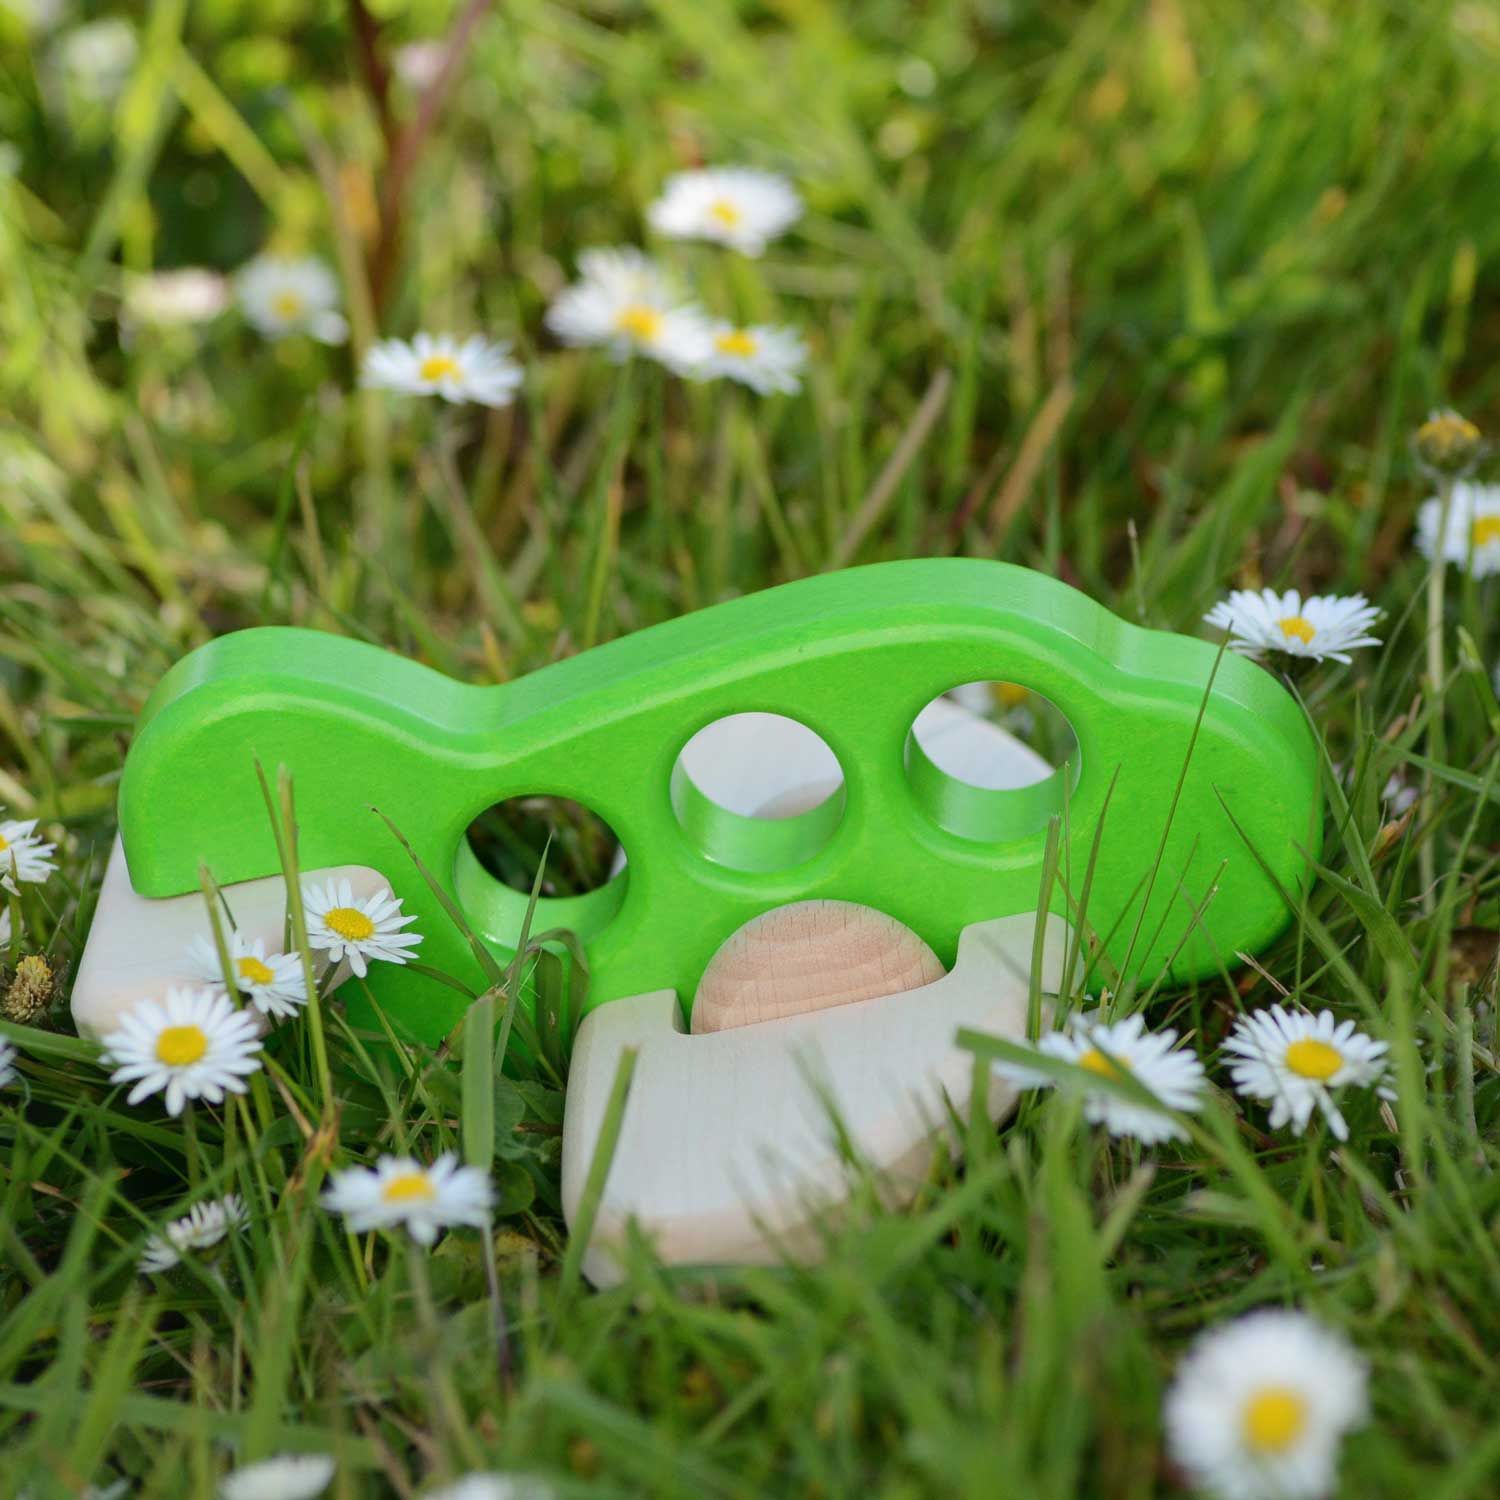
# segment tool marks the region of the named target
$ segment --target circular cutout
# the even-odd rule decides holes
[[[1005,842],[1033,834],[1064,809],[1065,794],[1077,780],[1080,761],[1076,734],[1062,711],[1042,696],[1015,683],[977,682],[960,685],[925,706],[907,735],[906,768],[914,796],[939,826],[962,837],[984,842]]]
[[[586,937],[600,930],[620,907],[627,886],[618,838],[606,820],[584,805],[563,797],[538,794],[508,798],[485,809],[471,821],[458,854],[456,881],[460,903],[486,937],[508,944],[517,940],[539,867],[543,871],[533,928],[567,927]]]
[[[745,872],[766,872],[788,868],[812,858],[829,842],[843,814],[844,778],[837,757],[823,739],[807,726],[782,714],[746,712],[726,716],[703,727],[685,744],[673,768],[670,789],[671,804],[685,833],[708,860]]]

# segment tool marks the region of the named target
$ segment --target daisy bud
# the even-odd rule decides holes
[[[28,955],[19,961],[0,1002],[0,1014],[8,1020],[22,1024],[32,1024],[49,1009],[56,992],[59,976],[42,955]]]
[[[1418,462],[1434,476],[1457,476],[1469,473],[1480,456],[1484,446],[1480,428],[1455,411],[1447,409],[1433,412],[1417,429],[1413,441]]]

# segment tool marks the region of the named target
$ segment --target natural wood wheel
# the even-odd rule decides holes
[[[943,977],[945,969],[927,944],[903,923],[861,904],[832,900],[813,900],[781,906],[751,920],[730,936],[711,959],[698,986],[692,1007],[691,1028],[695,1034],[719,1031],[898,993],[927,985]]]

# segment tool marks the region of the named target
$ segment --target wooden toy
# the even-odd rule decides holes
[[[139,999],[160,994],[167,985],[195,983],[186,948],[196,936],[212,936],[200,891],[158,899],[142,898],[131,885],[121,839],[114,839],[88,941],[73,982],[71,1003],[75,1022],[84,1034],[97,1036],[111,1030],[116,1017]],[[681,764],[696,786],[719,806],[746,816],[781,816],[813,807],[835,791],[841,779],[837,761],[817,736],[784,716],[750,712],[718,720],[684,747]],[[912,730],[931,758],[974,784],[1025,786],[1045,778],[1054,768],[1023,742],[945,696],[926,706]],[[261,938],[272,951],[281,944],[286,893],[280,875],[228,886],[227,893],[234,919],[247,939]],[[365,867],[347,866],[306,872],[311,882],[347,877],[358,900],[391,889],[384,875]],[[628,864],[622,848],[618,850],[611,874],[619,875]],[[336,986],[348,973],[343,966],[323,983]]]
[[[545,901],[537,922],[578,932],[590,962],[590,1008],[577,1037],[565,1128],[564,1197],[575,1208],[611,1068],[623,1045],[639,1046],[637,1072],[591,1265],[606,1275],[624,1218],[636,1214],[669,1259],[742,1257],[784,1235],[806,1242],[807,1204],[837,1190],[828,1133],[781,1142],[777,1127],[831,1096],[856,1119],[855,1143],[894,1183],[928,1148],[940,1094],[961,1103],[969,1061],[951,1045],[956,1024],[992,1025],[1018,1036],[1017,972],[1028,970],[1050,820],[1060,819],[1048,963],[1092,860],[1086,961],[1184,977],[1212,972],[1275,935],[1319,841],[1315,745],[1296,702],[1261,668],[1202,641],[1137,628],[1049,577],[1001,564],[952,559],[885,564],[802,581],[660,625],[498,687],[469,687],[361,642],[291,629],[246,630],[201,648],[169,671],[147,705],[121,781],[122,896],[95,926],[195,898],[200,860],[226,885],[273,876],[278,862],[253,763],[288,765],[296,779],[303,866],[378,870],[418,919],[423,962],[482,985],[473,955],[373,806],[390,818],[498,958],[509,957],[527,901],[482,869],[464,837],[471,820],[493,802],[530,793],[572,798],[601,815],[619,835],[626,862],[591,894]],[[963,683],[1014,682],[1056,704],[1077,735],[1077,756],[1039,781],[1029,763],[984,781],[938,753],[932,700]],[[715,800],[700,748],[745,716],[819,735],[804,774]],[[403,968],[378,965],[368,983],[386,1014],[416,1038],[435,1042],[460,1018],[463,997]],[[780,1144],[786,1169],[755,1192],[748,1167]],[[831,1094],[813,1087],[797,1058],[815,1056]],[[355,1024],[372,1020],[358,988],[347,1000]]]
[[[583,1269],[596,1286],[614,1283],[632,1219],[669,1265],[772,1263],[785,1256],[814,1259],[849,1181],[839,1137],[852,1141],[892,1202],[909,1197],[929,1169],[933,1137],[944,1133],[949,1107],[966,1119],[973,1077],[972,1058],[953,1044],[957,1028],[968,1027],[1017,1039],[1025,1033],[1036,918],[1027,914],[975,924],[963,930],[953,973],[921,988],[706,1035],[686,1035],[676,992],[663,990],[611,1003],[593,1012],[574,1046],[564,1139],[563,1198],[569,1222],[575,1220],[620,1053],[627,1047],[638,1048],[628,1106]],[[1039,971],[1044,989],[1055,990],[1061,974],[1069,928],[1056,916],[1048,918]],[[997,1121],[1015,1105],[1016,1090],[995,1076],[985,1104]]]

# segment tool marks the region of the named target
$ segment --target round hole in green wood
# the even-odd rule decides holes
[[[565,927],[589,938],[606,926],[623,903],[628,877],[619,840],[609,823],[591,809],[571,799],[544,794],[511,797],[486,808],[471,821],[457,853],[455,878],[458,901],[480,934],[507,947],[515,943],[521,931],[532,888],[545,851],[545,864],[532,930]]]
[[[843,772],[837,758],[822,737],[803,723],[782,714],[754,711],[725,716],[702,727],[687,741],[672,767],[669,801],[686,836],[706,859],[736,870],[760,874],[791,868],[812,859],[828,844],[843,817],[845,794]]]
[[[972,682],[957,686],[927,705],[908,732],[905,749],[906,772],[914,797],[930,818],[946,831],[979,842],[1005,842],[1033,835],[1064,810],[1067,794],[1077,783],[1081,763],[1076,733],[1062,711],[1041,695],[1014,682]]]

